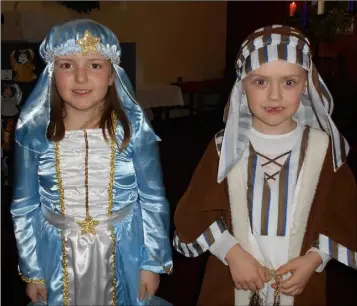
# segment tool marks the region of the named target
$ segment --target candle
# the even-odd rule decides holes
[[[294,16],[296,10],[296,6],[297,7],[295,2],[291,2],[293,3],[290,3],[289,8],[289,15],[290,17]]]
[[[354,0],[350,0],[348,6],[348,11],[349,13],[353,13],[354,11]]]
[[[322,0],[319,0],[318,2],[318,6],[317,15],[321,15],[324,14],[325,3],[324,2],[326,1]]]

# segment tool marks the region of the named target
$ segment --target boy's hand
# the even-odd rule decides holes
[[[159,274],[154,273],[150,271],[145,270],[141,270],[140,275],[139,300],[143,300],[145,298],[149,296],[154,296],[159,286],[160,281],[160,277]]]
[[[227,254],[225,259],[227,260],[234,284],[237,289],[249,290],[253,291],[260,290],[264,288],[264,283],[268,280],[264,269],[255,258],[245,251],[237,244],[230,249]]]
[[[311,276],[318,267],[322,262],[321,256],[316,252],[312,251],[303,256],[294,259],[290,261],[286,264],[282,266],[277,270],[277,274],[281,276],[291,271],[292,276],[285,280],[280,282],[280,292],[287,295],[293,296],[298,295],[302,292]],[[276,284],[271,285],[275,290]]]
[[[41,297],[42,301],[47,303],[47,291],[45,285],[39,284],[28,283],[26,287],[26,292],[27,296],[31,299],[32,303],[36,304],[37,303],[39,302],[39,297]]]

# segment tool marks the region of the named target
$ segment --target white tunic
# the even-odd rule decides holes
[[[295,207],[295,197],[298,192],[299,186],[296,185],[297,180],[301,141],[303,136],[304,129],[303,125],[298,124],[296,129],[289,133],[282,135],[268,135],[260,133],[252,128],[249,134],[249,138],[255,152],[260,153],[282,165],[289,159],[289,167],[286,171],[289,179],[285,186],[288,190],[288,195],[286,209],[286,230],[284,235],[277,235],[279,191],[279,175],[274,176],[276,180],[268,180],[270,191],[269,210],[266,234],[261,234],[262,224],[262,199],[264,174],[272,175],[282,169],[278,164],[270,163],[263,167],[269,160],[261,156],[256,159],[256,164],[254,174],[255,183],[251,197],[253,199],[252,212],[251,229],[248,235],[251,246],[252,255],[264,266],[273,270],[277,269],[288,262],[289,238],[289,234]],[[237,243],[237,240],[226,230],[214,243],[210,248],[211,253],[215,255],[226,264],[225,257],[230,248]],[[265,285],[264,289],[260,291],[264,305],[273,305],[274,297],[274,290],[270,283]],[[329,257],[317,249],[311,248],[310,250],[318,251],[324,261],[316,271],[321,272],[328,261]],[[250,154],[248,147],[243,156],[247,165]],[[280,158],[276,159],[275,158],[291,150],[291,155],[286,155]],[[236,305],[245,305],[239,303],[239,294]],[[285,279],[290,276],[286,274]]]
[[[273,270],[277,269],[288,262],[289,236],[294,208],[294,195],[296,191],[297,170],[300,152],[300,146],[303,133],[303,126],[297,125],[296,129],[289,133],[281,135],[268,135],[262,134],[252,129],[250,132],[250,140],[256,152],[262,153],[268,157],[273,158],[292,150],[290,158],[290,165],[292,169],[289,169],[289,184],[287,184],[288,194],[286,218],[286,232],[284,236],[275,235],[277,228],[278,210],[279,182],[282,178],[277,175],[277,181],[269,180],[271,195],[268,229],[268,235],[261,235],[258,231],[260,227],[261,207],[256,204],[253,213],[254,227],[254,231],[249,233],[249,238],[252,248],[253,256],[264,266]],[[268,168],[260,166],[266,162],[265,158],[259,157],[258,162],[256,179],[265,172],[274,173],[281,170],[276,164],[267,164]],[[271,286],[271,283],[267,283],[261,293],[265,305],[273,305],[274,301],[274,290]],[[277,160],[282,164],[286,163],[287,155]],[[255,190],[258,196],[261,190]]]
[[[96,228],[96,234],[83,234],[78,230],[65,230],[65,248],[67,264],[69,305],[111,305],[113,295],[114,259],[110,228]],[[59,144],[60,165],[62,182],[64,193],[65,215],[82,221],[86,216],[85,156],[86,152],[85,136],[83,130],[66,131],[64,139]],[[108,220],[108,186],[110,178],[110,163],[111,153],[110,142],[106,142],[102,134],[102,129],[88,129],[87,133],[88,145],[88,183],[89,213],[92,218],[98,221]],[[95,289],[88,291],[95,283]]]
[[[64,202],[66,215],[81,219],[85,218],[85,198],[86,194],[85,181],[85,139],[83,130],[72,130],[66,132],[64,139],[59,143],[60,153],[61,173],[64,192]],[[110,176],[110,161],[111,153],[110,142],[107,143],[103,138],[102,129],[87,129],[88,141],[88,178],[89,200],[89,213],[94,219],[101,220],[107,218],[108,204],[108,187]]]

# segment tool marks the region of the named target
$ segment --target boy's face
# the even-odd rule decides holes
[[[8,87],[6,87],[3,92],[3,96],[6,98],[11,98],[13,95],[12,89]]]
[[[289,63],[285,61],[278,60],[273,62],[263,64],[257,69],[251,72],[243,81],[244,90],[247,96],[249,108],[253,115],[253,120],[252,124],[254,128],[263,133],[270,134],[282,134],[291,131],[294,124],[292,118],[299,106],[300,102],[300,96],[303,92],[306,84],[307,72],[297,64]]]

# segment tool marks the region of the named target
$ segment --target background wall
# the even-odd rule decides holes
[[[241,44],[249,33],[263,26],[274,24],[283,24],[287,23],[289,3],[288,1],[229,1],[227,5],[227,48],[226,59],[227,63],[226,70],[226,76],[231,79],[235,79],[235,69],[234,64],[236,56]],[[325,43],[323,51],[319,54],[328,57],[334,57],[338,54],[344,57],[345,64],[336,62],[336,70],[345,70],[346,77],[351,84],[356,84],[357,80],[357,24],[357,14],[355,20],[355,27],[356,29],[352,35],[336,35],[330,43]],[[328,61],[321,61],[320,69],[320,73],[327,69],[327,75],[331,69],[331,63]],[[304,1],[297,1],[300,5]]]
[[[16,9],[14,6],[16,1],[1,1],[1,7],[6,21],[2,26],[2,40],[15,40],[23,38],[23,34],[21,30],[21,18],[25,19],[27,31],[32,31],[33,39],[42,40],[45,34],[53,24],[76,18],[90,18],[103,24],[112,29],[122,42],[133,42],[137,43],[138,73],[138,83],[168,83],[176,81],[177,77],[183,77],[183,81],[209,79],[223,76],[225,64],[226,36],[226,2],[159,2],[101,1],[101,10],[94,10],[88,14],[80,14],[66,8],[55,2],[47,1],[17,1]]]

